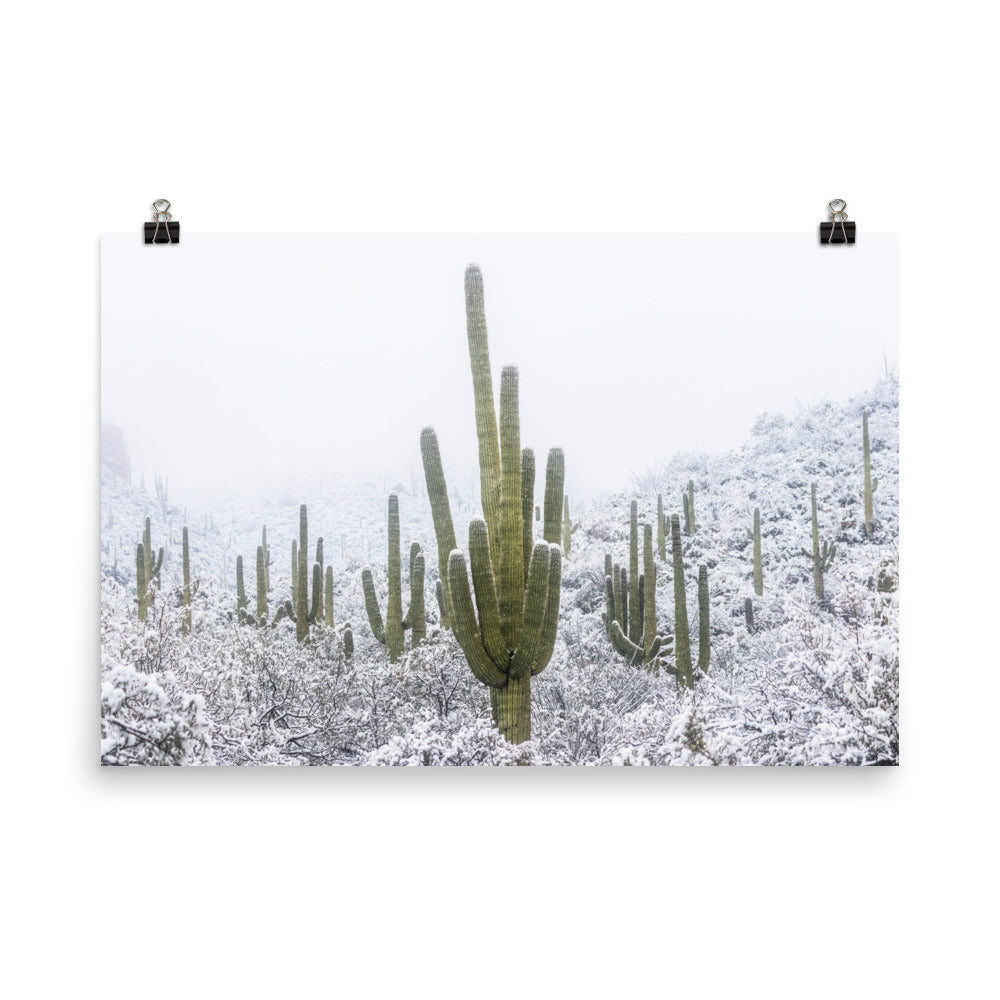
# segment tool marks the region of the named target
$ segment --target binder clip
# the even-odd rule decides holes
[[[179,222],[171,221],[170,202],[165,199],[157,199],[152,205],[154,212],[153,221],[147,221],[144,225],[144,244],[174,244],[179,243],[180,234],[179,227]]]
[[[828,206],[830,210],[829,221],[820,223],[819,230],[820,244],[855,244],[856,223],[847,221],[848,217],[846,213],[846,202],[842,199],[833,199]]]

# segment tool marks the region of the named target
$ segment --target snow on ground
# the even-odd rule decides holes
[[[679,455],[639,477],[628,490],[570,502],[576,530],[564,569],[559,636],[552,662],[532,683],[532,740],[514,748],[491,726],[487,690],[474,679],[453,637],[436,629],[436,547],[423,482],[379,483],[187,508],[107,475],[102,484],[102,761],[107,764],[466,764],[700,765],[896,763],[898,753],[898,381],[892,376],[846,403],[813,406],[791,417],[762,415],[742,448],[720,456]],[[710,669],[693,691],[678,690],[674,678],[629,665],[612,650],[603,626],[605,552],[627,564],[629,504],[637,499],[640,520],[655,524],[657,492],[668,514],[681,512],[681,491],[694,479],[697,532],[683,540],[693,652],[697,653],[697,565],[708,566],[712,635]],[[254,608],[256,547],[266,523],[272,558],[270,608],[290,597],[290,552],[301,502],[308,504],[310,549],[322,535],[326,562],[334,568],[336,626],[300,646],[289,622],[270,630],[241,626],[236,622],[236,556],[243,555],[250,608]],[[404,606],[409,601],[405,565],[410,540],[421,542],[427,563],[428,643],[391,665],[369,630],[361,588],[361,569],[371,564],[386,607],[386,495],[399,492],[404,565]],[[161,589],[147,623],[137,622],[134,550],[149,515],[155,548],[165,547]],[[837,543],[823,608],[815,600],[810,562],[810,483],[818,484],[821,537]],[[755,633],[744,624],[744,599],[753,594],[750,538],[754,505],[762,512],[764,597],[754,597]],[[863,526],[861,410],[869,410],[876,526],[869,540]],[[181,527],[189,527],[193,579],[198,583],[191,636],[181,631]],[[448,483],[460,545],[470,518],[479,515],[475,483],[467,476]],[[669,564],[658,568],[657,607],[661,631],[674,632],[673,587]],[[356,654],[345,659],[341,632],[351,623]]]

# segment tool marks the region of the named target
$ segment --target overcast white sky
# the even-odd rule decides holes
[[[539,467],[553,444],[566,450],[568,491],[576,494],[625,487],[630,477],[681,450],[720,451],[741,443],[758,412],[793,412],[796,400],[842,399],[873,384],[886,359],[894,367],[898,350],[898,242],[896,236],[860,234],[854,247],[818,247],[816,235],[470,236],[189,235],[177,247],[145,247],[134,234],[102,239],[102,415],[123,428],[135,472],[168,474],[172,499],[314,481],[351,481],[360,475],[407,481],[420,471],[419,433],[426,424],[436,425],[448,476],[466,481],[476,472],[476,441],[464,311],[463,272],[469,261],[482,265],[494,380],[506,362],[520,367],[522,445],[534,447]]]

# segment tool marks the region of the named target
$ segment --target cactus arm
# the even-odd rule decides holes
[[[508,673],[511,678],[521,678],[530,674],[537,659],[547,608],[547,594],[550,559],[550,549],[547,543],[540,541],[534,548],[529,568],[527,586],[523,596],[523,626],[520,631],[518,646],[511,660]]]
[[[563,540],[564,554],[568,557],[571,552],[571,537],[574,530],[571,519],[568,496],[564,496],[563,525]]]
[[[504,366],[501,378],[500,402],[501,463],[502,467],[499,560],[495,567],[498,571],[498,597],[501,627],[508,650],[514,650],[519,646],[524,613],[525,571],[523,560],[523,530],[521,478],[521,453],[518,408],[518,373],[516,367]]]
[[[442,588],[442,599],[438,599],[442,612],[442,627],[450,627],[451,611],[450,607],[449,562],[450,553],[457,547],[455,534],[438,442],[434,428],[428,427],[421,432],[421,452],[427,490],[438,548],[439,578]]]
[[[624,631],[628,629],[629,613],[629,599],[628,570],[623,566],[619,568],[619,580],[620,584],[617,605],[619,615],[618,619]]]
[[[561,568],[562,554],[558,545],[550,545],[548,577],[546,593],[546,610],[535,660],[532,666],[532,675],[540,673],[549,663],[554,651],[558,627],[561,593]]]
[[[658,557],[662,563],[666,561],[666,534],[662,494],[658,494],[657,499],[657,549]]]
[[[504,669],[510,658],[509,649],[502,630],[499,604],[488,536],[488,529],[485,521],[478,518],[469,523],[469,547],[472,578],[482,644],[493,663]]]
[[[157,558],[153,564],[150,579],[158,577],[160,573],[164,556],[164,549],[161,547],[158,551]]]
[[[613,621],[611,625],[610,636],[613,647],[618,653],[626,658],[629,663],[635,663],[642,659],[643,651],[639,645],[631,642],[623,632],[621,626],[617,621]]]
[[[314,563],[313,568],[313,580],[312,584],[313,588],[311,603],[307,618],[308,624],[317,624],[320,612],[323,582],[323,576],[321,567],[319,563]]]
[[[362,583],[366,610],[372,632],[377,641],[383,646],[386,642],[385,629],[377,596],[374,585],[372,571],[367,567],[362,570]]]
[[[444,585],[439,578],[435,584],[435,594],[439,611],[439,622],[442,627],[448,627],[447,620],[447,616],[445,606]]]
[[[494,563],[498,563],[497,552],[501,535],[501,459],[500,442],[493,391],[485,314],[483,281],[480,267],[471,264],[465,271],[465,288],[467,335],[472,373],[475,408],[475,419],[479,451],[482,507],[493,550]]]
[[[324,611],[325,623],[329,628],[334,628],[334,605],[333,582],[333,566],[327,566],[325,572],[325,577],[324,596],[325,604]]]
[[[613,580],[611,575],[605,575],[605,590],[606,608],[605,623],[608,634],[610,637],[612,624],[617,621],[616,612]]]
[[[409,559],[409,572],[408,576],[410,583],[410,606],[403,618],[402,623],[402,627],[404,631],[411,628],[415,602],[417,598],[415,586],[415,570],[416,560],[420,553],[420,546],[418,542],[411,543]],[[421,604],[422,602],[422,581],[421,583]]]
[[[534,506],[535,459],[533,450],[525,447],[522,451],[521,462],[521,476],[523,531],[522,557],[524,566],[529,566],[533,547],[533,530],[532,513]]]
[[[456,549],[449,556],[449,590],[451,597],[454,633],[473,673],[479,681],[493,688],[501,688],[507,684],[507,675],[495,665],[483,645],[472,602],[465,559],[461,551]]]
[[[559,544],[561,540],[561,528],[565,475],[565,460],[562,448],[554,448],[549,451],[547,462],[544,501],[544,520],[543,539],[550,544]]]

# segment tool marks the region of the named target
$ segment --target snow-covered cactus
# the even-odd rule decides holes
[[[543,540],[534,544],[526,561],[526,525],[532,505],[526,502],[522,473],[526,461],[520,446],[518,372],[514,366],[504,367],[501,377],[499,419],[495,408],[485,317],[482,274],[474,264],[465,273],[467,329],[473,380],[483,516],[472,521],[469,528],[469,561],[471,565],[472,589],[465,555],[456,547],[454,529],[436,434],[432,428],[425,428],[421,436],[421,450],[438,547],[444,603],[457,639],[475,677],[489,687],[494,721],[506,739],[517,744],[530,738],[531,707],[530,678],[547,666],[555,646],[561,585],[561,523],[563,511],[564,459],[561,449],[551,449],[546,465]]]
[[[802,554],[812,561],[815,593],[818,600],[822,603],[825,599],[824,577],[826,570],[830,568],[836,552],[836,544],[826,540],[821,541],[819,535],[817,493],[817,486],[814,482],[811,487],[812,529],[812,553],[805,549],[801,550]]]
[[[667,527],[663,504],[662,494],[658,494],[657,499],[657,550],[659,561],[666,562],[666,543]]]
[[[671,515],[671,533],[675,613],[675,667],[678,684],[682,686],[693,687],[694,677],[691,655],[689,625],[686,601],[686,587],[681,538],[680,524],[678,515]]]
[[[248,600],[245,587],[244,568],[243,558],[240,554],[237,558],[236,569],[237,591],[237,614],[238,620],[242,625],[246,618],[246,610],[248,606]]]
[[[864,515],[866,536],[870,538],[872,534],[874,517],[873,506],[873,494],[878,488],[878,479],[871,476],[871,461],[868,413],[866,409],[863,413],[863,446],[864,468]]]
[[[264,567],[264,588],[266,592],[270,592],[270,569],[271,561],[270,548],[267,539],[267,531],[266,526],[262,526],[261,547],[263,551]]]
[[[325,570],[324,601],[324,622],[327,627],[334,628],[334,605],[333,582],[333,570],[332,566],[327,566]]]
[[[686,493],[682,493],[684,515],[685,517],[685,533],[690,535],[694,533],[696,529],[694,501],[694,482],[692,478],[688,484]]]
[[[640,581],[638,543],[638,525],[637,502],[633,500],[630,505],[630,534],[628,584],[628,605],[627,634],[630,641],[635,644],[641,642],[642,632],[642,611],[640,607],[640,596],[642,589]]]
[[[256,559],[256,578],[257,582],[256,601],[256,621],[265,622],[268,616],[268,588],[267,584],[268,576],[266,550],[263,543],[266,538],[266,528],[265,533],[262,537],[262,544],[257,548]]]
[[[744,603],[745,619],[747,630],[751,635],[755,631],[754,620],[753,601],[751,597],[746,597]]]
[[[185,634],[190,634],[192,625],[192,618],[191,605],[192,595],[189,548],[189,533],[186,525],[182,530],[182,561],[183,583],[182,601],[183,609],[182,629]]]
[[[703,564],[699,566],[698,583],[699,627],[699,641],[698,670],[703,674],[707,674],[710,661],[710,611],[707,567]]]
[[[571,553],[571,540],[572,534],[576,531],[578,526],[572,524],[568,497],[564,497],[563,523],[562,534],[564,555],[568,558]]]
[[[605,558],[605,593],[607,609],[605,619],[608,635],[614,649],[631,663],[646,665],[650,670],[658,671],[661,657],[667,652],[667,647],[674,641],[671,636],[657,634],[655,593],[656,589],[656,567],[653,552],[652,525],[644,525],[643,538],[643,572],[640,576],[642,587],[638,603],[642,612],[643,629],[638,641],[633,641],[625,634],[627,611],[617,603],[623,593],[627,594],[627,586],[615,585],[615,576],[621,577],[623,571],[618,566],[612,566],[610,554]]]
[[[343,643],[345,659],[349,660],[353,657],[354,651],[354,646],[353,633],[349,623],[345,625],[343,637]]]
[[[164,548],[160,548],[155,558],[153,556],[153,548],[151,538],[151,519],[147,516],[144,523],[143,540],[137,548],[137,591],[139,603],[139,620],[145,621],[148,609],[154,605],[155,591],[160,585],[160,574],[164,556]],[[141,571],[139,565],[140,557],[142,564]]]
[[[753,529],[748,529],[748,535],[753,543],[753,567],[754,591],[757,596],[763,596],[763,582],[761,536],[761,520],[759,507],[754,507]]]
[[[373,635],[387,649],[389,660],[395,662],[404,652],[404,629],[414,626],[414,644],[425,638],[426,630],[423,591],[424,563],[418,543],[413,543],[410,554],[410,578],[411,596],[410,609],[404,618],[402,606],[402,586],[399,509],[398,496],[394,493],[388,497],[388,600],[384,623],[375,588],[372,571],[368,566],[363,570],[362,579],[366,610]]]
[[[296,623],[296,637],[300,643],[308,638],[310,625],[316,624],[322,603],[323,575],[320,560],[322,556],[322,540],[320,539],[317,549],[317,560],[314,564],[312,576],[312,594],[310,599],[309,586],[308,543],[308,521],[306,504],[301,504],[299,515],[299,536],[297,548],[293,545],[293,593],[291,602],[285,602],[286,614]]]

